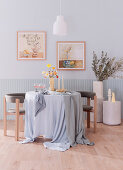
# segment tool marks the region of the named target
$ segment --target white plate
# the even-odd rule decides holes
[[[48,90],[49,94],[52,95],[70,95],[72,93],[70,92],[60,92],[52,91]]]
[[[53,95],[57,94],[61,94],[61,92],[52,91],[48,90],[49,94],[52,94],[50,95],[55,94]]]

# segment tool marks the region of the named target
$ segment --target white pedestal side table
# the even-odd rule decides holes
[[[119,125],[121,122],[121,103],[120,101],[112,102],[107,101],[103,101],[103,123],[109,125]]]

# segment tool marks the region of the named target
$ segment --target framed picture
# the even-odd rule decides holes
[[[46,58],[46,32],[44,31],[18,31],[17,34],[17,59],[20,60],[45,60]]]
[[[85,41],[58,41],[57,44],[57,69],[60,70],[85,70]]]

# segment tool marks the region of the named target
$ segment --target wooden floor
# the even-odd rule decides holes
[[[119,126],[109,126],[99,123],[98,124],[98,130],[96,134],[93,133],[91,128],[85,132],[87,136],[90,140],[95,142],[95,146],[78,145],[69,149],[68,151],[62,152],[49,150],[44,148],[43,143],[44,139],[40,138],[34,143],[26,144],[20,144],[14,140],[14,130],[13,132],[14,125],[14,121],[9,121],[8,126],[9,130],[8,131],[8,137],[3,137],[3,123],[4,122],[0,121],[0,170],[123,170],[123,123]],[[24,133],[21,133],[22,138]]]

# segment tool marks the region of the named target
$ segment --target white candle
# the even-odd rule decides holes
[[[64,89],[64,79],[62,75],[62,89]]]
[[[111,89],[108,89],[108,101],[111,102],[111,95],[112,97],[111,93]]]
[[[58,78],[58,89],[60,89],[60,78]]]

